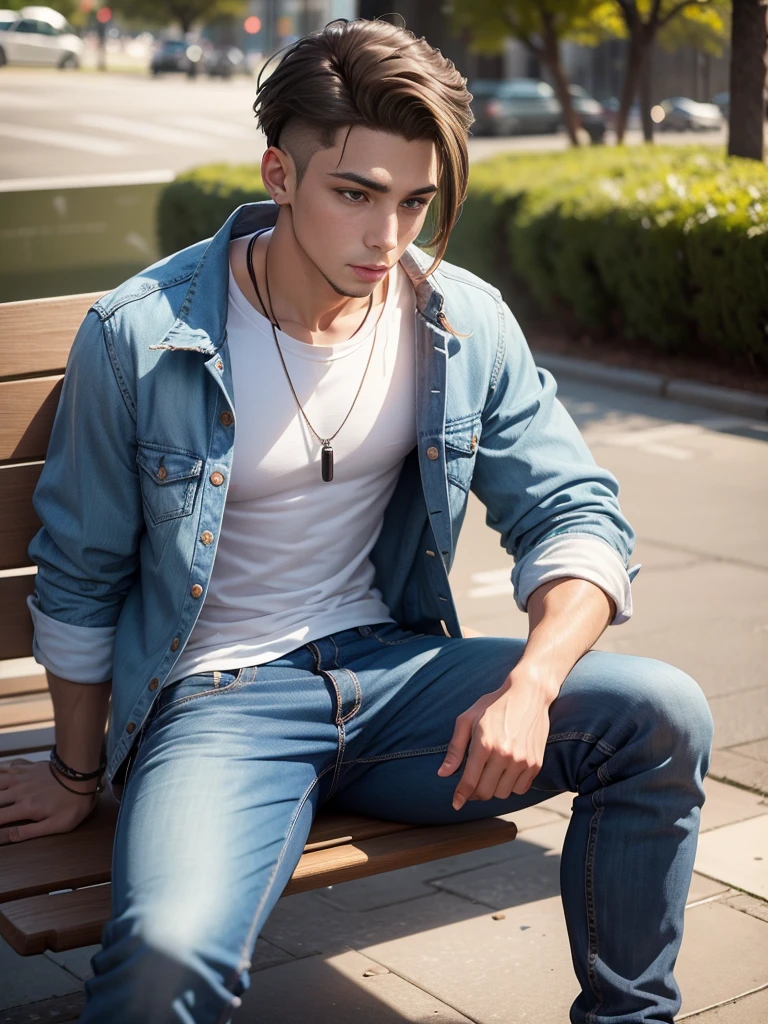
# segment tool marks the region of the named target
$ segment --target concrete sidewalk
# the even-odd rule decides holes
[[[521,832],[516,842],[280,900],[257,944],[251,986],[233,1020],[239,1024],[396,1024],[400,1022],[447,1024],[568,1024],[568,1007],[577,992],[559,896],[559,860],[570,811],[570,796],[564,795],[513,816]],[[684,996],[680,1020],[692,1018],[699,1024],[764,1024],[768,1017],[768,799],[709,779],[696,869],[689,895],[685,935],[676,973]],[[0,949],[0,1024],[75,1020],[82,1005],[82,982],[90,973],[90,958],[98,947],[22,959],[4,945]]]

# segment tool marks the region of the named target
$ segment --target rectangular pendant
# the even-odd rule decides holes
[[[329,482],[333,480],[333,448],[328,444],[323,446],[321,454],[321,458],[322,478],[324,482]]]

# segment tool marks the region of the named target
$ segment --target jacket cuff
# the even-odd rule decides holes
[[[627,570],[616,551],[606,542],[591,534],[565,534],[542,541],[515,565],[512,575],[516,604],[521,611],[526,611],[529,597],[540,585],[559,578],[573,577],[587,580],[598,586],[614,601],[617,612],[610,625],[618,625],[628,620],[632,614],[631,582],[640,569],[639,565]]]
[[[37,594],[32,592],[26,600],[34,625],[33,654],[36,661],[55,675],[68,681],[83,683],[98,683],[109,681],[112,676],[114,642],[116,626],[94,627],[83,627],[62,622],[45,615],[40,609]]]

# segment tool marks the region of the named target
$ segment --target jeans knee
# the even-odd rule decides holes
[[[637,659],[643,663],[638,684],[638,696],[647,714],[651,733],[656,743],[660,743],[669,754],[676,753],[678,757],[685,755],[696,761],[703,761],[703,775],[707,771],[713,739],[714,728],[712,716],[707,700],[699,684],[688,674],[669,664],[649,659]]]

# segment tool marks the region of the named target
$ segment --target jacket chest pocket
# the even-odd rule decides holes
[[[445,435],[446,474],[449,481],[466,491],[469,491],[473,474],[481,430],[481,417],[477,416],[446,424]]]
[[[137,455],[144,506],[154,524],[189,515],[193,509],[195,497],[202,470],[203,460],[189,451],[139,441]]]

